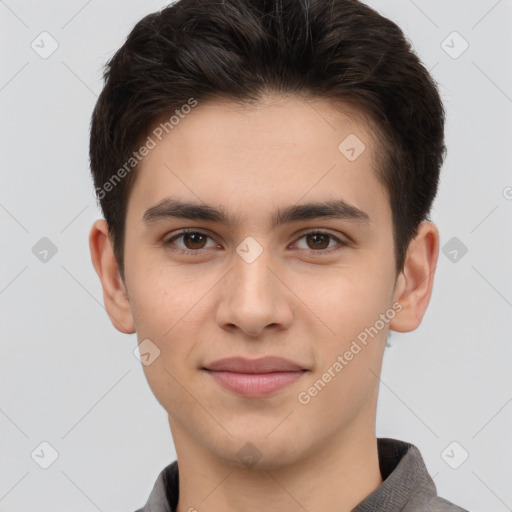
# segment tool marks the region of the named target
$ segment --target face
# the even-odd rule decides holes
[[[139,342],[148,339],[160,352],[158,358],[143,368],[152,391],[168,413],[177,451],[184,445],[238,466],[246,453],[267,469],[293,463],[330,448],[341,438],[373,431],[380,369],[390,319],[397,313],[394,295],[396,281],[391,211],[386,193],[376,178],[374,145],[370,127],[355,116],[345,114],[326,101],[274,96],[262,100],[258,105],[242,107],[222,101],[200,104],[154,146],[142,162],[127,207],[125,250],[126,290]],[[287,359],[289,364],[279,368],[267,361],[266,376],[235,367],[214,366],[217,360],[234,357],[256,360],[269,356]]]

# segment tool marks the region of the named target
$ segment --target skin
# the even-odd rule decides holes
[[[95,221],[89,236],[93,264],[102,284],[105,306],[114,326],[123,333],[137,332],[139,342],[148,338],[160,349],[160,356],[143,369],[153,393],[167,412],[179,463],[180,491],[178,511],[203,510],[225,512],[247,510],[297,511],[349,511],[381,485],[375,426],[380,373],[388,329],[404,333],[418,328],[430,299],[439,249],[439,233],[433,222],[424,221],[410,245],[402,272],[395,274],[391,211],[386,192],[377,180],[375,147],[370,126],[357,116],[344,114],[328,101],[288,96],[266,96],[256,105],[243,107],[220,99],[199,104],[142,161],[127,207],[125,250],[125,281],[121,279],[104,220]],[[221,387],[201,368],[217,359],[233,356],[256,358],[268,355],[285,357],[301,364],[308,372],[290,386],[263,398],[243,397]],[[240,220],[237,225],[227,226],[217,222],[168,218],[149,223],[141,222],[145,211],[169,196],[219,207]],[[341,198],[367,213],[370,220],[320,218],[283,224],[272,229],[271,220],[276,209],[303,203]],[[298,393],[308,390],[349,347],[357,335],[398,303],[402,309],[306,405],[298,401]],[[349,161],[337,148],[349,134],[356,134],[367,148],[355,161]],[[249,264],[235,250],[250,235],[260,244],[263,253]],[[261,458],[250,468],[236,454],[250,441]],[[190,240],[182,236],[166,247],[164,242],[186,227],[196,229],[208,236]],[[328,234],[318,240],[305,235],[316,230]],[[194,255],[176,253],[170,248],[196,250]],[[333,236],[350,243],[345,247]]]

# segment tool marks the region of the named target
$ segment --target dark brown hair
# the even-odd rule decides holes
[[[123,259],[127,200],[136,175],[140,145],[158,120],[180,113],[182,106],[220,96],[238,102],[253,102],[270,92],[304,95],[350,103],[362,113],[368,114],[377,127],[381,152],[377,174],[388,195],[393,215],[393,231],[397,273],[402,269],[409,243],[414,237],[421,221],[426,220],[437,192],[440,169],[445,155],[444,136],[444,110],[436,84],[411,48],[410,44],[398,26],[358,0],[180,0],[158,12],[146,16],[136,24],[126,41],[105,66],[105,84],[92,115],[90,145],[90,163],[97,195],[106,220],[121,274],[124,278]]]

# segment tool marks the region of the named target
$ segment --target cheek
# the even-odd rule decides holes
[[[385,299],[386,293],[376,293],[375,289],[368,289],[366,294],[362,288],[347,286],[345,281],[345,288],[329,300],[322,311],[322,318],[336,334],[321,337],[322,349],[317,352],[319,356],[314,372],[301,388],[301,393],[297,398],[298,406],[304,415],[310,419],[312,429],[329,427],[334,432],[340,425],[350,421],[363,410],[372,410],[372,405],[377,399],[379,375],[389,322],[393,318],[388,314],[388,322],[383,321],[380,315],[385,314],[392,309]]]
[[[159,356],[152,364],[143,367],[148,383],[159,402],[169,411],[169,403],[174,403],[176,408],[183,401],[181,383],[193,384],[192,379],[196,378],[196,368],[204,358],[208,341],[206,337],[211,333],[212,329],[205,331],[206,319],[211,305],[208,300],[208,294],[218,280],[216,276],[205,275],[200,278],[190,276],[185,267],[171,267],[165,264],[152,265],[146,263],[134,268],[144,268],[144,272],[132,272],[131,289],[130,288],[132,310],[139,342],[145,339],[151,340],[159,350]]]
[[[360,331],[373,324],[388,307],[392,289],[391,281],[382,279],[387,273],[379,271],[378,265],[371,265],[367,264],[358,269],[354,266],[330,270],[325,276],[318,276],[314,280],[310,275],[301,280],[294,289],[299,297],[303,297],[304,301],[323,323],[330,327],[327,338],[338,345],[357,335]]]
[[[332,275],[328,281],[329,286],[322,295],[317,287],[314,295],[317,302],[312,309],[319,312],[318,316],[329,329],[326,335],[321,335],[322,349],[318,351],[319,358],[315,373],[307,383],[316,387],[310,391],[319,395],[310,401],[317,403],[318,413],[324,407],[330,410],[329,402],[350,409],[365,401],[369,396],[373,396],[378,380],[375,376],[379,372],[389,324],[395,313],[390,302],[392,287],[391,279],[384,279],[383,276],[390,275],[389,270],[382,271],[377,259],[360,269],[350,268]],[[332,415],[337,416],[333,409]]]
[[[134,315],[139,342],[149,338],[159,350],[159,356],[149,365],[144,365],[143,369],[149,385],[159,403],[168,411],[172,411],[179,416],[181,408],[192,407],[191,403],[186,406],[187,396],[183,392],[183,384],[193,385],[194,368],[197,358],[199,334],[197,328],[203,324],[200,318],[204,313],[201,297],[205,295],[204,285],[178,278],[171,280],[160,272],[153,276],[149,272],[144,274],[132,291],[133,295],[132,308]]]
[[[187,271],[186,266],[170,266],[163,262],[154,263],[150,261],[133,261],[133,265],[130,269],[130,298],[138,332],[143,336],[164,340],[176,330],[181,329],[185,322],[181,322],[197,314],[196,309],[200,309],[201,301],[214,283],[210,284],[211,279],[205,275],[200,278],[192,276]]]

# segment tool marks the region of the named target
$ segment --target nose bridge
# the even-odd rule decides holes
[[[272,259],[270,250],[264,247],[253,239],[250,238],[245,240],[238,246],[236,255],[234,258],[234,266],[232,278],[233,291],[240,306],[255,301],[262,301],[267,305],[271,306],[275,291],[275,279],[269,269],[272,265]]]
[[[280,282],[274,274],[276,265],[272,258],[271,251],[249,237],[237,247],[237,252],[234,256],[232,270],[228,273],[226,285],[219,311],[218,322],[224,325],[235,325],[252,336],[256,336],[267,326],[276,324],[286,327],[291,320],[291,310]]]

